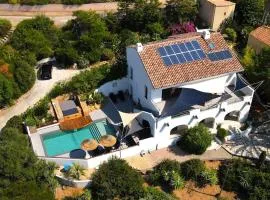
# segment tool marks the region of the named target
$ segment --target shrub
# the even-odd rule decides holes
[[[233,42],[235,42],[237,38],[237,34],[235,30],[232,28],[226,28],[224,32],[228,37],[229,40]]]
[[[143,199],[141,200],[174,200],[176,199],[172,196],[154,187],[146,187],[145,190],[145,194]]]
[[[181,174],[180,164],[177,161],[173,160],[166,159],[166,160],[161,161],[158,165],[153,168],[153,169],[149,174],[149,179],[150,183],[154,185],[158,185],[163,182],[165,181],[164,178],[164,173],[170,172],[173,171],[179,173],[177,174]]]
[[[217,138],[222,142],[226,141],[225,140],[225,138],[228,134],[227,130],[226,130],[223,128],[218,128],[217,134]]]
[[[111,49],[107,49],[107,48],[103,50],[103,53],[101,57],[101,60],[107,61],[108,60],[112,60],[114,57],[115,56],[112,50]]]
[[[208,128],[202,124],[201,124],[189,129],[185,135],[184,133],[184,135],[178,143],[177,143],[179,147],[188,152],[188,153],[201,154],[205,152],[207,148],[211,145],[212,137],[210,133]]]
[[[220,184],[223,185],[225,190],[234,191],[243,194],[247,197],[244,199],[269,199],[270,195],[268,191],[270,190],[270,173],[268,172],[261,171],[257,168],[250,162],[243,160],[237,159],[239,160],[229,160],[222,163],[219,170],[219,176]]]
[[[11,21],[9,21],[5,19],[0,19],[0,38],[6,36],[11,28],[12,26],[10,22]]]
[[[141,175],[134,169],[124,160],[113,157],[106,162],[100,165],[98,170],[93,174],[92,179],[92,193],[93,199],[112,199],[116,198],[129,200],[130,199],[140,199],[144,194],[143,183],[143,179]]]
[[[73,163],[73,164],[69,170],[67,171],[65,175],[68,177],[70,177],[74,179],[80,180],[80,177],[86,174],[84,172],[85,169],[81,166],[79,164]]]
[[[23,125],[23,120],[21,116],[15,116],[11,118],[7,121],[7,122],[5,126],[2,131],[6,128],[15,128],[19,130],[21,132],[25,131],[24,130]]]
[[[218,179],[216,170],[212,169],[208,169],[206,168],[205,170],[201,172],[200,177],[199,175],[198,185],[202,187],[209,184],[212,185],[214,185],[218,183]]]
[[[186,180],[191,180],[189,179],[196,181],[198,180],[202,172],[206,171],[204,170],[206,169],[204,164],[203,161],[202,161],[198,159],[193,159],[186,161],[182,163],[181,164],[181,168],[182,174]]]

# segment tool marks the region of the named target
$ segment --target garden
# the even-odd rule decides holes
[[[103,164],[96,170],[91,175],[92,182],[91,186],[80,193],[65,199],[79,199],[83,196],[89,195],[86,199],[126,199],[172,200],[181,199],[186,200],[209,199],[249,199],[247,200],[256,199],[265,200],[269,199],[269,176],[270,174],[269,167],[266,162],[262,160],[256,161],[251,161],[239,159],[235,159],[222,161],[202,161],[197,159],[193,159],[180,163],[174,160],[164,160],[158,164],[152,169],[144,173],[133,168],[124,160],[113,157]]]

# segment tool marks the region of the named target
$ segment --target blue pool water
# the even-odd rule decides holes
[[[60,131],[52,132],[47,134],[42,137],[43,141],[44,148],[47,155],[48,156],[54,156],[63,154],[68,153],[73,150],[75,149],[79,149],[80,147],[81,142],[86,139],[96,139],[98,142],[101,136],[109,134],[114,135],[115,133],[115,129],[104,120],[102,121],[96,122],[89,125],[81,129],[74,131]]]

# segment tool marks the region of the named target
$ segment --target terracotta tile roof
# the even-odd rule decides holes
[[[263,26],[259,27],[251,32],[250,34],[257,39],[269,46],[270,46],[270,26]]]
[[[198,41],[205,53],[227,49],[229,49],[224,39],[220,33],[211,33],[211,38],[207,42],[202,38],[200,33],[189,33],[171,37],[166,40],[146,44],[143,46],[143,50],[139,53],[139,55],[145,68],[149,78],[154,88],[162,88],[178,84],[220,75],[235,72],[243,71],[243,69],[235,54],[231,52],[233,56],[231,59],[222,60],[218,61],[211,61],[208,57],[202,60],[195,61],[182,64],[175,64],[170,66],[166,66],[163,61],[159,54],[158,49],[160,47],[194,40]],[[215,48],[211,50],[208,44],[214,42]]]

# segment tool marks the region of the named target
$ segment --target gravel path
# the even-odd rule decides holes
[[[80,70],[76,70],[66,69],[61,70],[56,68],[53,68],[52,79],[48,80],[37,80],[31,90],[30,90],[18,99],[15,105],[3,110],[0,110],[0,130],[4,127],[7,121],[12,117],[16,115],[19,115],[24,112],[30,107],[32,106],[46,95],[53,87],[56,83],[62,81],[70,79],[72,77],[80,72]]]

